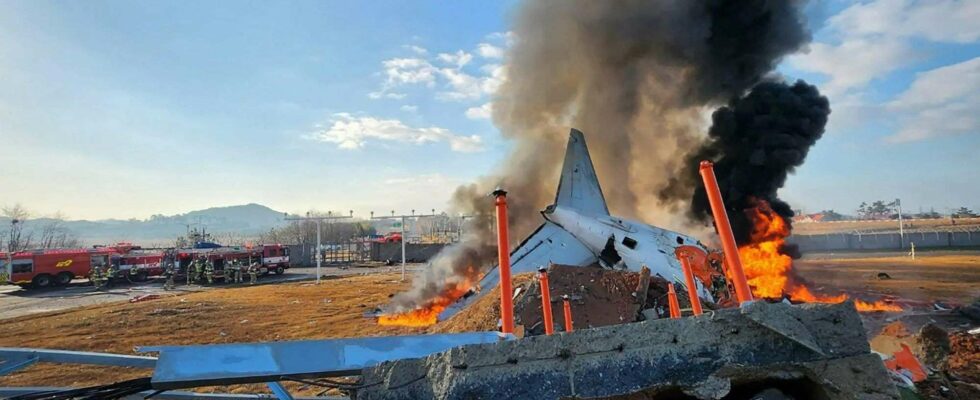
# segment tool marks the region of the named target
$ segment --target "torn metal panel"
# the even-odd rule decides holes
[[[222,344],[187,346],[161,346],[140,348],[139,352],[159,352],[159,359],[153,374],[152,386],[159,389],[172,389],[214,385],[269,382],[285,377],[323,377],[356,375],[364,368],[386,361],[421,357],[464,345],[494,343],[513,337],[495,332],[360,338],[282,342]]]

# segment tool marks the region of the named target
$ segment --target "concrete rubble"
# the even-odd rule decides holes
[[[871,352],[859,316],[851,303],[828,305],[813,304],[795,305],[754,302],[741,308],[715,311],[693,318],[652,320],[497,343],[458,347],[423,358],[387,362],[363,370],[360,388],[351,397],[357,400],[391,399],[552,399],[575,398],[647,399],[685,398],[706,399],[745,398],[763,392],[776,398],[809,399],[899,399],[878,355]]]

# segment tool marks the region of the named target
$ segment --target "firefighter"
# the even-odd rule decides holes
[[[204,277],[204,273],[205,263],[206,258],[204,255],[200,255],[196,261],[194,265],[194,280],[199,283],[203,282]]]
[[[89,274],[89,278],[93,285],[96,291],[100,291],[103,287],[105,282],[105,277],[103,272],[101,266],[97,265],[93,265]]]
[[[175,288],[174,277],[174,266],[172,262],[168,262],[165,266],[164,270],[164,274],[166,278],[164,286],[164,290],[172,290]]]
[[[140,270],[140,268],[138,264],[134,264],[130,267],[129,272],[129,279],[132,283],[138,281],[138,277]]]
[[[236,271],[236,283],[243,283],[245,274],[246,274],[248,267],[243,261],[239,261],[238,264]]]
[[[250,279],[250,285],[253,285],[257,283],[257,278],[259,270],[259,264],[258,262],[254,262],[249,266],[248,271]]]
[[[230,266],[226,267],[226,275],[225,279],[226,283],[234,283],[238,281],[238,275],[240,272],[240,268],[238,260],[231,260]]]
[[[207,260],[204,264],[204,274],[208,284],[213,284],[213,281],[215,270],[213,262],[211,260]]]

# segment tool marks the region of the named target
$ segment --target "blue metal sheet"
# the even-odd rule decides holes
[[[312,377],[345,376],[359,374],[361,369],[386,361],[423,357],[438,352],[464,345],[496,342],[514,337],[493,332],[358,338],[263,343],[141,347],[138,352],[160,352],[152,380],[155,389],[172,389],[211,385],[266,382],[278,380],[282,377]]]
[[[143,368],[155,368],[156,358],[150,357],[75,351],[22,348],[0,348],[0,360],[24,360],[35,358],[37,362],[64,363],[86,364]]]

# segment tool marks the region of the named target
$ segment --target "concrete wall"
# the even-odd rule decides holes
[[[906,233],[903,241],[898,233],[841,233],[814,235],[793,235],[788,241],[798,245],[801,251],[874,250],[893,250],[908,249],[912,242],[918,249],[933,248],[970,247],[980,247],[980,230],[975,231],[948,231],[914,232]]]

